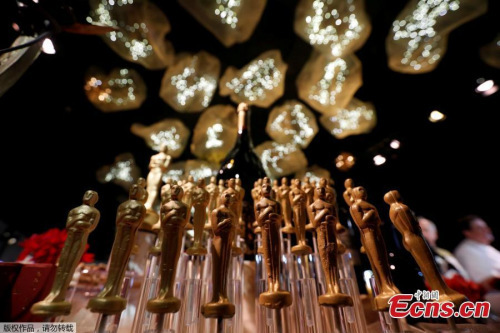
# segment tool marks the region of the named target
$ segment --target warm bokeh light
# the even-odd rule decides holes
[[[335,162],[335,166],[341,171],[346,172],[350,170],[355,164],[356,160],[354,156],[351,153],[347,152],[342,152],[336,157]]]
[[[479,79],[478,82],[481,82],[476,89],[476,92],[479,93],[484,96],[488,96],[493,94],[498,91],[498,87],[493,80],[488,80],[484,81],[484,79]]]
[[[374,164],[378,166],[382,165],[386,162],[386,158],[382,155],[379,154],[379,155],[374,156],[373,158]]]
[[[446,118],[445,114],[444,114],[439,111],[435,110],[431,112],[429,116],[429,121],[432,122],[437,122],[445,120]]]
[[[42,47],[42,51],[47,54],[55,54],[56,52],[55,48],[54,47],[53,43],[50,38],[46,38],[43,42]]]
[[[390,142],[390,147],[393,149],[399,149],[401,145],[400,141],[399,141],[395,139]]]
[[[113,69],[108,75],[97,69],[90,69],[87,74],[86,82],[84,89],[88,99],[95,107],[105,112],[110,112],[128,110],[139,108],[146,98],[146,86],[140,75],[133,69],[122,68],[120,69]]]

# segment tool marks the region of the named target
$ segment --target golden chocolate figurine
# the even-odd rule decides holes
[[[219,195],[223,193],[219,193],[219,188],[217,185],[216,181],[216,177],[211,176],[210,183],[205,188],[205,189],[209,194],[209,202],[207,208],[207,213],[209,217],[210,217],[211,213],[218,205]],[[207,223],[206,223],[203,229],[208,231],[212,230],[212,226],[210,222],[210,218],[207,218]]]
[[[237,178],[235,181],[235,189],[238,194],[238,216],[237,214],[240,237],[244,238],[245,236],[245,223],[243,220],[243,203],[245,195],[245,190],[242,186],[241,179]]]
[[[71,210],[68,215],[66,223],[67,237],[63,248],[57,263],[57,267],[55,277],[50,292],[44,300],[34,304],[31,309],[31,314],[47,317],[53,317],[61,315],[69,315],[71,311],[71,303],[65,301],[66,293],[73,276],[75,270],[86,248],[88,236],[96,227],[100,218],[100,213],[94,206],[98,200],[98,193],[90,190],[85,192],[82,205]]]
[[[167,178],[165,182],[165,186],[164,184],[161,188],[160,196],[161,194],[161,203],[170,201],[171,187],[173,183],[172,179],[171,178]]]
[[[362,244],[370,262],[379,291],[379,294],[375,297],[374,302],[375,310],[382,311],[386,311],[389,307],[388,302],[391,297],[401,293],[394,284],[389,268],[387,253],[384,240],[380,230],[381,221],[377,210],[373,205],[366,201],[367,197],[366,190],[362,187],[357,187],[352,189],[352,194],[353,202],[350,208],[350,212],[353,219],[360,230]]]
[[[191,175],[189,175],[187,181],[183,182],[181,186],[183,190],[183,197],[182,202],[187,205],[187,216],[186,221],[187,219],[186,229],[190,230],[194,228],[193,224],[189,221],[191,221],[191,211],[193,203],[193,191],[196,186],[194,182],[194,177]]]
[[[311,185],[309,177],[305,177],[304,180],[302,188],[303,189],[306,196],[306,200],[307,216],[308,223],[306,225],[306,231],[314,231],[313,221],[314,219],[311,214],[309,206],[314,202],[314,196],[315,188]]]
[[[337,266],[337,258],[338,246],[336,236],[336,223],[337,217],[334,205],[326,201],[327,189],[323,186],[316,189],[316,195],[317,199],[311,204],[310,208],[313,218],[313,224],[317,232],[318,248],[323,269],[325,273],[325,277],[327,288],[326,293],[318,297],[320,305],[335,307],[338,306],[349,306],[353,304],[352,298],[349,295],[341,293],[338,285]]]
[[[290,200],[290,188],[288,185],[288,181],[286,177],[282,177],[282,184],[278,190],[278,194],[277,198],[281,204],[283,212],[283,217],[285,222],[285,226],[280,230],[283,232],[289,234],[294,234],[295,230],[292,224],[292,212]]]
[[[163,174],[167,169],[169,165],[171,160],[171,156],[167,155],[168,151],[166,144],[162,144],[160,148],[160,152],[152,156],[150,160],[149,167],[150,170],[147,177],[147,186],[148,198],[145,204],[146,210],[152,210],[154,206],[161,183]]]
[[[92,312],[97,312],[109,315],[121,313],[126,307],[127,302],[125,298],[120,297],[121,290],[125,273],[130,255],[134,246],[136,233],[138,228],[144,220],[146,213],[145,203],[147,196],[144,189],[140,184],[133,184],[129,192],[129,199],[120,205],[117,210],[115,238],[111,252],[109,268],[107,279],[102,291],[95,297],[89,300],[87,307]]]
[[[443,280],[436,265],[434,258],[427,244],[422,235],[422,232],[417,219],[408,206],[403,203],[399,192],[395,190],[385,193],[384,200],[390,207],[390,218],[393,224],[402,235],[402,241],[405,248],[414,258],[421,270],[426,280],[429,284],[432,290],[439,290],[439,302],[443,302],[450,301],[454,303],[457,308],[466,300],[465,296],[449,288]]]
[[[295,229],[296,230],[297,242],[298,244],[292,247],[291,250],[292,253],[298,255],[307,255],[313,252],[312,248],[306,244],[305,229],[306,222],[307,216],[307,198],[305,193],[301,187],[301,181],[298,179],[293,179],[293,187],[289,195],[289,199],[291,203],[293,209]]]
[[[235,230],[233,237],[232,254],[234,256],[240,256],[243,252],[242,248],[237,246],[237,240],[239,227],[238,220],[237,215],[238,217],[239,201],[239,195],[235,188],[236,188],[236,183],[234,178],[230,178],[227,183],[227,191],[229,190],[232,196],[232,199],[230,203],[229,208],[235,214],[236,218],[233,222],[234,222],[234,226]]]
[[[211,302],[206,304],[201,307],[201,313],[208,318],[230,318],[234,316],[235,312],[235,308],[234,304],[230,303],[227,296],[227,285],[230,262],[231,258],[232,242],[235,233],[234,224],[235,215],[229,207],[233,199],[233,195],[230,190],[225,190],[220,197],[220,206],[213,211],[210,218],[215,236],[213,240],[211,250],[213,267],[212,268],[213,294]]]
[[[220,194],[222,194],[226,189],[225,185],[225,181],[222,179],[220,179],[218,183],[218,189]]]
[[[354,201],[352,194],[352,191],[354,186],[353,181],[353,180],[349,178],[345,180],[344,185],[346,190],[343,192],[343,196],[344,200],[350,208]]]
[[[268,279],[268,291],[260,294],[259,299],[259,304],[272,309],[279,309],[291,305],[292,301],[291,294],[287,291],[280,290],[280,250],[281,246],[280,242],[281,210],[280,204],[275,200],[270,198],[272,189],[269,183],[264,182],[262,186],[260,200],[256,203],[255,208],[258,223],[262,230],[263,248],[263,252],[265,260]]]
[[[189,255],[207,255],[207,250],[202,244],[203,229],[205,224],[206,218],[206,208],[209,203],[210,197],[209,193],[204,189],[205,185],[205,182],[203,178],[198,180],[197,187],[193,191],[192,197],[192,201],[194,209],[194,217],[193,221],[194,227],[194,242],[193,246],[187,249],[186,252]]]
[[[254,187],[251,191],[251,194],[253,201],[254,208],[257,202],[260,198],[260,194],[262,182],[261,178],[258,179],[258,180],[254,182]],[[253,231],[256,234],[260,234],[261,230],[261,229],[258,224],[257,220],[256,220],[252,223]],[[256,214],[253,215],[256,217]]]
[[[183,188],[177,185],[171,185],[171,201],[163,203],[161,210],[161,226],[163,233],[163,238],[161,244],[161,254],[160,277],[159,291],[157,297],[148,301],[146,307],[147,311],[154,313],[174,313],[179,311],[182,302],[177,298],[173,296],[176,271],[181,249],[183,233],[187,222],[188,208],[182,201],[183,193]]]
[[[273,183],[272,188],[272,189],[276,195],[276,199],[279,195],[279,181],[276,179],[274,179],[272,185]]]

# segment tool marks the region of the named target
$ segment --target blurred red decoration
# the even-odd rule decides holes
[[[56,264],[67,237],[67,232],[65,229],[61,230],[57,228],[53,228],[41,234],[34,234],[18,244],[24,249],[17,258],[18,261],[29,259],[32,263],[49,263]],[[85,251],[81,259],[82,262],[89,263],[94,261],[94,254],[87,252],[89,245],[87,244]]]

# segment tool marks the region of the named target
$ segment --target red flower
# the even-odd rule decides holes
[[[67,232],[65,229],[61,230],[57,228],[53,228],[41,234],[34,234],[20,243],[19,245],[24,248],[16,260],[20,261],[31,255],[33,263],[56,263],[64,245],[67,236]],[[84,255],[82,257],[81,261],[88,263],[94,261],[94,255],[86,252],[90,246],[87,243]]]

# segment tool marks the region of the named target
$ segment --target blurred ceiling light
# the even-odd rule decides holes
[[[439,111],[435,110],[431,112],[428,119],[430,121],[435,123],[436,122],[442,121],[446,119],[446,116],[442,113]]]
[[[52,42],[49,38],[46,38],[43,43],[42,46],[42,51],[47,54],[55,54],[56,52],[56,51]]]
[[[379,155],[374,156],[373,160],[375,164],[375,165],[379,166],[382,165],[386,162],[386,158],[383,156],[379,154]]]
[[[396,140],[392,140],[390,143],[390,147],[394,149],[399,149],[401,145],[400,141]]]
[[[481,94],[484,96],[488,96],[498,91],[498,87],[493,80],[488,80],[484,81],[484,79],[482,80],[478,80],[478,83],[480,83],[476,89],[476,92]]]

